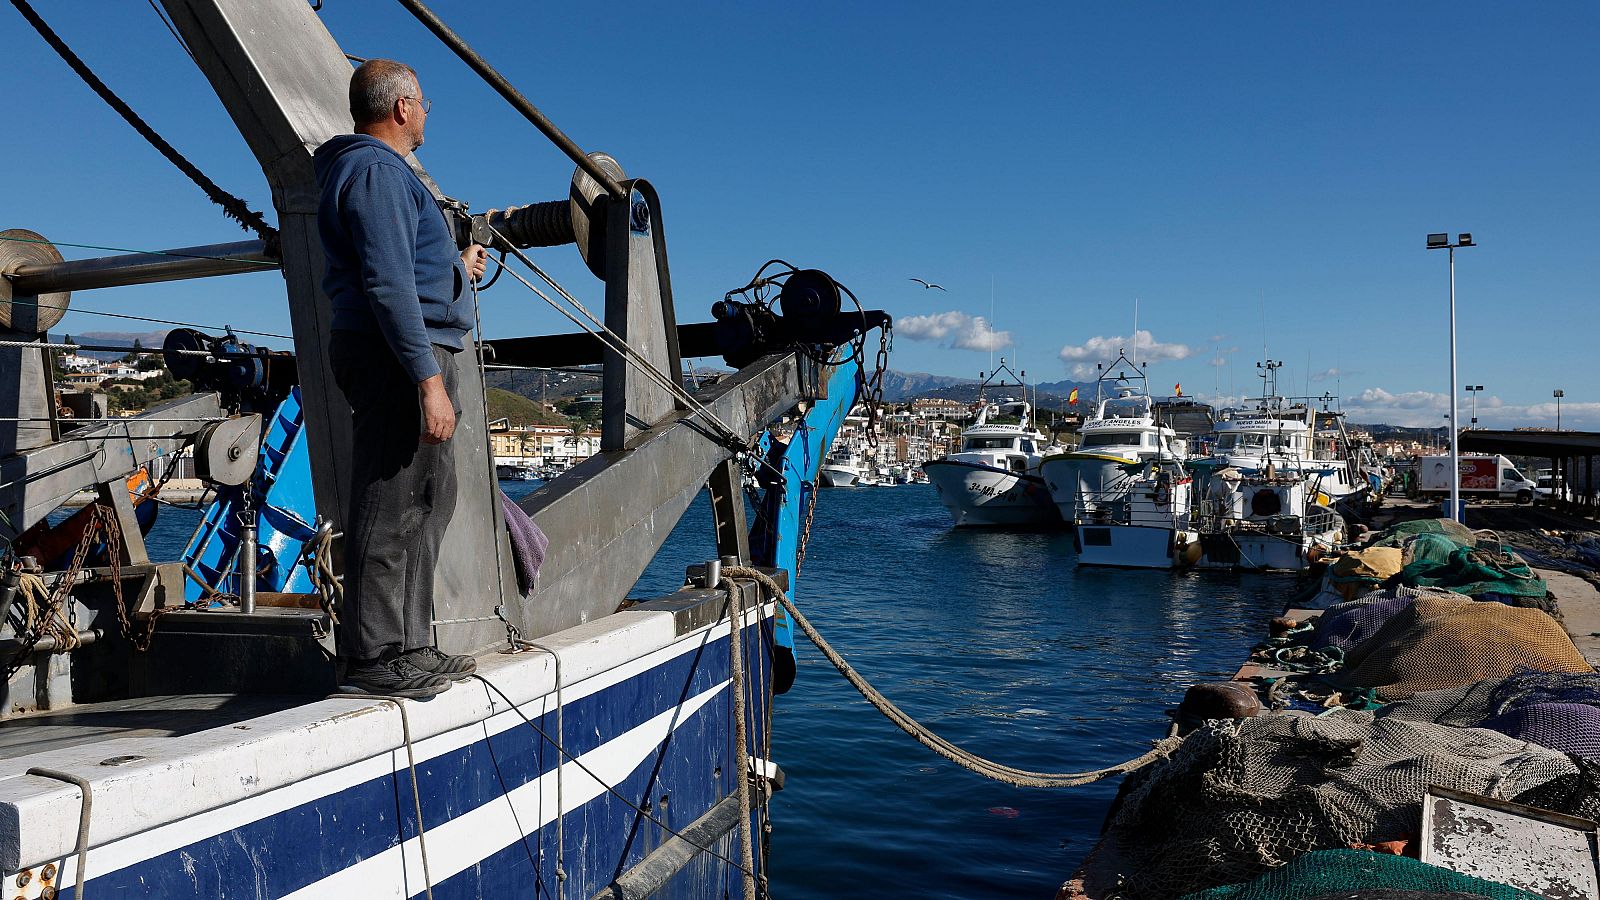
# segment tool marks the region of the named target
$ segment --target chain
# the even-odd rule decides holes
[[[886,323],[880,332],[880,340],[874,369],[871,375],[865,379],[864,389],[867,412],[867,443],[875,452],[879,446],[878,426],[881,414],[883,387],[883,377],[888,367],[889,355],[892,345],[892,326]],[[864,364],[864,346],[859,354]]]
[[[120,527],[114,512],[103,504],[95,503],[97,526],[91,526],[90,532],[98,530],[104,533],[106,555],[110,570],[117,617],[123,633],[137,651],[147,651],[152,643],[157,621],[163,616],[180,609],[195,608],[199,603],[155,608],[148,614],[142,634],[135,632],[125,598],[121,570],[121,542]]]
[[[27,639],[7,663],[4,672],[4,680],[7,684],[33,652],[35,647],[47,631],[47,623],[55,621],[59,616],[61,603],[70,596],[70,588],[76,581],[82,569],[95,534],[98,519],[93,519],[82,535],[68,571],[57,582],[46,611],[31,626]],[[75,632],[69,640],[77,638]]]
[[[806,554],[813,523],[818,493],[814,482],[801,481],[801,496],[806,505],[806,512],[797,548],[795,569],[797,577],[806,559]]]

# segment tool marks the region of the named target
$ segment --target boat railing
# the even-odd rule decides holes
[[[1298,533],[1319,534],[1333,530],[1341,522],[1338,513],[1327,507],[1313,505],[1302,514],[1285,513],[1266,517],[1237,516],[1231,504],[1224,499],[1201,499],[1195,501],[1193,519],[1199,529],[1208,532],[1239,531],[1258,531],[1279,534],[1291,534]]]

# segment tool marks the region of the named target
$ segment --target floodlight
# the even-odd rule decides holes
[[[1427,248],[1432,249],[1449,247],[1449,237],[1447,233],[1431,233],[1427,235]]]
[[[1463,247],[1474,246],[1472,235],[1469,233],[1462,233],[1458,235],[1458,245]]]

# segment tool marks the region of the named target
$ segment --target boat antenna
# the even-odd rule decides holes
[[[991,272],[991,278],[990,315],[988,325],[991,331],[995,328],[995,276]],[[991,348],[989,352],[989,367],[991,371],[994,369],[994,349],[991,341]]]
[[[1139,308],[1139,299],[1137,296],[1134,301],[1133,328],[1132,344],[1133,348],[1133,358],[1137,361],[1138,353],[1138,343],[1139,337],[1138,330]]]

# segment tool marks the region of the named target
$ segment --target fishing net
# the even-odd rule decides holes
[[[1593,671],[1557,622],[1542,610],[1517,608],[1494,602],[1481,602],[1439,593],[1428,593],[1390,617],[1374,635],[1344,653],[1345,667],[1328,678],[1331,683],[1340,688],[1373,688],[1384,701],[1406,698],[1417,692],[1457,687],[1483,680],[1500,679],[1518,670],[1585,674]]]
[[[1406,546],[1408,551],[1425,543],[1434,548],[1414,555],[1399,574],[1400,581],[1406,585],[1441,587],[1467,596],[1495,595],[1544,599],[1547,593],[1545,582],[1533,573],[1527,565],[1511,554],[1470,547],[1456,547],[1441,559],[1438,536],[1422,536]]]
[[[1361,550],[1345,553],[1334,560],[1329,567],[1328,584],[1347,600],[1354,600],[1400,572],[1404,564],[1402,550],[1391,547],[1369,547]]]
[[[1413,537],[1424,534],[1445,536],[1450,539],[1458,546],[1475,546],[1478,538],[1473,531],[1462,524],[1446,518],[1433,518],[1416,520],[1397,524],[1380,533],[1368,546],[1402,547]]]
[[[1326,897],[1429,897],[1485,897],[1497,900],[1538,900],[1538,895],[1509,886],[1463,874],[1408,858],[1359,850],[1329,850],[1302,856],[1286,866],[1271,871],[1247,883],[1224,886],[1186,895],[1181,900],[1313,900]]]
[[[1577,756],[1571,756],[1576,772],[1557,777],[1513,797],[1513,802],[1571,815],[1592,821],[1600,820],[1600,762]]]
[[[1533,703],[1484,720],[1480,725],[1515,738],[1532,742],[1552,749],[1593,759],[1600,759],[1600,708],[1579,703]]]
[[[1319,716],[1289,715],[1210,723],[1191,734],[1169,758],[1131,776],[1104,834],[1121,875],[1115,888],[1131,900],[1168,897],[1247,880],[1309,852],[1413,839],[1419,833],[1421,800],[1430,784],[1507,799],[1578,770],[1568,756],[1484,729],[1464,729],[1340,709]]]
[[[1376,593],[1367,595],[1378,599],[1362,599],[1331,607],[1315,620],[1314,628],[1308,646],[1319,651],[1333,646],[1345,651],[1375,635],[1389,619],[1412,604],[1411,598]]]
[[[1405,542],[1401,550],[1402,558],[1402,568],[1422,564],[1431,568],[1448,564],[1452,555],[1465,547],[1472,547],[1473,544],[1461,544],[1447,535],[1426,533],[1413,537]]]

